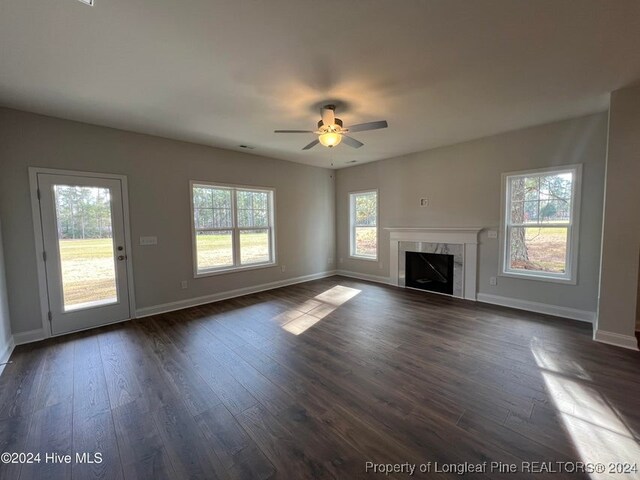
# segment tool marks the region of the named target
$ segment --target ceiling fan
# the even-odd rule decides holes
[[[335,105],[326,105],[321,108],[321,115],[322,119],[318,122],[318,127],[316,131],[308,130],[275,130],[274,133],[313,133],[319,136],[318,138],[305,146],[302,150],[309,150],[319,143],[330,148],[336,146],[342,142],[354,148],[359,148],[363,146],[363,143],[345,134],[347,133],[356,132],[386,128],[388,126],[387,121],[383,120],[353,125],[348,128],[343,127],[343,121],[335,116]]]

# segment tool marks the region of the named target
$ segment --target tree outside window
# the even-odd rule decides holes
[[[377,202],[378,200],[377,191],[370,191],[366,192],[358,192],[350,194],[350,256],[358,258],[377,259],[377,235],[378,231],[377,222]]]
[[[577,235],[575,230],[574,207],[576,186],[579,169],[574,167],[549,171],[509,174],[505,176],[505,201],[504,252],[503,273],[508,273],[564,279],[570,279],[572,275],[572,259],[571,250]]]
[[[196,276],[212,274],[243,268],[274,264],[273,190],[264,188],[238,187],[192,182],[192,197],[194,248],[194,259]]]

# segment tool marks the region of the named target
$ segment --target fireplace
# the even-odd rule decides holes
[[[445,294],[452,295],[454,287],[454,255],[434,253],[416,252],[407,251],[405,254],[405,284],[407,287],[430,291]]]
[[[406,283],[406,252],[411,252],[449,255],[453,255],[453,290],[450,294],[455,297],[476,300],[477,252],[479,227],[388,227],[384,229],[389,231],[390,241],[390,284],[402,287],[410,286]]]

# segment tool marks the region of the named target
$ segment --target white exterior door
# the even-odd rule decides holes
[[[131,318],[128,283],[122,184],[120,179],[43,173],[37,173],[37,181],[44,250],[43,254],[47,287],[51,333],[55,335],[121,321]]]

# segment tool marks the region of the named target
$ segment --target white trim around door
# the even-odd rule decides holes
[[[129,318],[134,318],[136,310],[133,275],[132,246],[130,231],[130,222],[127,177],[123,175],[109,174],[97,172],[76,171],[34,167],[29,167],[29,175],[32,216],[35,240],[35,249],[38,279],[38,287],[42,324],[42,330],[44,338],[54,336],[49,319],[50,306],[45,261],[42,254],[45,250],[40,203],[38,196],[38,174],[84,177],[89,177],[101,179],[119,180],[121,184],[122,204],[122,211],[124,227],[124,239],[126,251],[126,275],[128,287],[128,298]],[[106,322],[105,324],[119,322],[123,319],[118,319],[113,322]],[[87,328],[78,328],[82,330]]]

